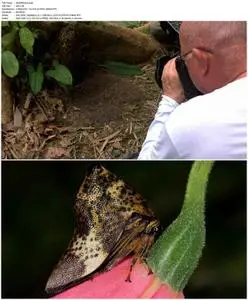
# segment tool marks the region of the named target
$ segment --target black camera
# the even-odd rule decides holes
[[[186,100],[188,100],[192,98],[202,94],[194,85],[189,75],[187,67],[185,64],[184,60],[180,57],[179,53],[177,53],[172,56],[166,55],[159,58],[156,63],[155,79],[159,87],[162,89],[162,80],[161,80],[164,67],[168,62],[170,60],[175,57],[176,57],[176,69],[180,80],[183,87]],[[173,33],[177,40],[177,44],[179,44],[178,35],[179,30],[180,22],[160,22],[162,30],[167,30],[168,32],[169,28]]]

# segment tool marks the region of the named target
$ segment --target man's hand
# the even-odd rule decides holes
[[[173,99],[180,104],[185,100],[185,98],[184,91],[179,78],[178,74],[176,70],[175,62],[176,58],[172,58],[165,66],[162,75],[162,80],[163,94]]]

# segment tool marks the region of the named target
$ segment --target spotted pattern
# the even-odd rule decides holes
[[[78,192],[75,205],[76,228],[71,241],[64,255],[56,266],[49,279],[45,290],[50,294],[55,294],[89,278],[97,272],[109,269],[120,260],[132,253],[138,257],[144,258],[148,252],[160,228],[160,225],[142,197],[122,180],[97,163],[87,174],[85,179]]]

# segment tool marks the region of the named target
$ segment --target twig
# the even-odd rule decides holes
[[[129,134],[133,133],[132,132],[132,128],[133,128],[132,124],[132,120],[130,123]]]
[[[6,144],[7,147],[11,154],[12,154],[13,158],[18,159],[21,157],[18,157],[18,153],[16,153],[16,151],[10,147],[10,146]]]
[[[37,151],[39,151],[40,152],[44,147],[47,141],[52,139],[52,138],[56,137],[56,134],[52,135],[47,138],[43,141],[41,145]]]
[[[101,148],[100,147],[100,152],[101,154],[108,143],[109,141],[109,139],[106,139],[103,144]]]
[[[95,142],[97,143],[105,140],[109,140],[116,136],[117,135],[121,132],[121,130],[117,130],[117,131],[104,138],[99,139]]]

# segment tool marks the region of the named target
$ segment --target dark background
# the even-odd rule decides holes
[[[52,269],[65,249],[72,234],[74,221],[73,208],[74,199],[79,187],[83,180],[87,166],[93,163],[70,161],[21,161],[17,162],[3,161],[2,167],[2,298],[37,298],[44,297],[44,287]],[[206,204],[206,216],[207,236],[206,245],[199,265],[190,280],[184,292],[186,298],[246,298],[246,162],[219,161],[215,165],[210,178]],[[192,162],[151,162],[131,161],[113,162],[101,162],[106,167],[131,185],[147,199],[149,205],[165,227],[178,215],[182,204],[189,170]]]

